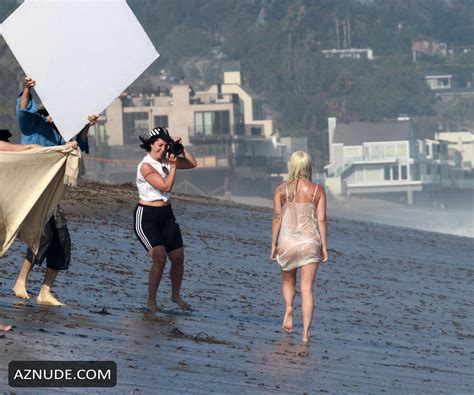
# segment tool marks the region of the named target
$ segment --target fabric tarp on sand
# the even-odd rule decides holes
[[[37,251],[44,223],[48,220],[50,215],[59,202],[63,194],[65,185],[76,185],[78,176],[79,162],[81,155],[80,150],[63,146],[39,148],[20,152],[0,152],[0,257],[4,255],[17,236],[26,243],[33,251]]]

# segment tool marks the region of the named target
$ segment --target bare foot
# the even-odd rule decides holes
[[[171,300],[172,302],[177,304],[182,310],[191,310],[191,305],[186,302],[179,296],[177,297],[172,297]]]
[[[13,328],[12,327],[11,325],[0,325],[0,331],[9,331]]]
[[[302,346],[306,346],[309,345],[310,334],[308,330],[305,334],[304,330],[303,332],[301,344]]]
[[[16,297],[24,299],[30,299],[30,295],[27,292],[26,288],[25,283],[24,283],[17,281],[12,289],[16,296]]]
[[[65,306],[65,304],[61,303],[52,293],[50,287],[46,286],[48,285],[43,285],[38,296],[37,297],[37,304],[45,305],[58,306]]]
[[[286,309],[282,327],[284,331],[288,333],[292,333],[293,329],[293,307],[291,306],[287,306]]]
[[[160,307],[155,303],[147,303],[147,307],[148,312],[154,313],[160,311]]]

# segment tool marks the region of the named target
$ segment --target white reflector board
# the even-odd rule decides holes
[[[42,102],[50,114],[63,137],[67,141],[76,135],[86,124],[88,114],[101,112],[152,63],[159,55],[145,32],[125,0],[26,0],[6,20],[1,26],[2,35],[27,76],[31,77],[37,81],[35,89]]]

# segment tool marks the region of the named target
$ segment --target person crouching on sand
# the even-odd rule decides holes
[[[289,180],[283,183],[277,187],[274,196],[274,211],[272,225],[272,243],[271,258],[279,263],[282,275],[282,291],[285,304],[285,314],[283,322],[283,328],[287,333],[291,333],[293,329],[293,307],[295,296],[296,274],[297,268],[300,268],[300,282],[302,305],[302,316],[303,322],[302,345],[308,344],[314,307],[313,294],[313,284],[316,277],[319,262],[327,262],[328,258],[327,247],[326,200],[324,188],[311,182],[311,156],[302,150],[293,153],[288,164],[289,174]]]
[[[167,257],[171,260],[170,276],[172,292],[171,300],[182,309],[189,309],[190,305],[181,298],[180,291],[184,270],[184,249],[180,228],[175,218],[170,202],[177,169],[191,169],[197,166],[197,162],[193,155],[180,144],[181,138],[172,139],[166,128],[157,127],[149,132],[147,138],[140,137],[142,144],[139,146],[149,152],[138,165],[136,181],[140,199],[134,211],[134,229],[137,237],[153,260],[149,274],[148,295],[147,307],[151,312],[159,311],[156,301],[157,293],[164,269]]]

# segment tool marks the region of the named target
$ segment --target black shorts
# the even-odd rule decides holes
[[[46,258],[48,268],[55,270],[65,270],[69,268],[71,249],[71,241],[64,214],[60,208],[58,207],[47,223],[44,226],[38,251],[36,255],[34,253],[29,247],[25,258],[34,265],[41,265]]]
[[[134,228],[137,238],[148,252],[155,246],[163,245],[168,253],[183,246],[182,236],[180,229],[170,205],[159,207],[149,206],[143,205],[139,203],[134,211]]]

